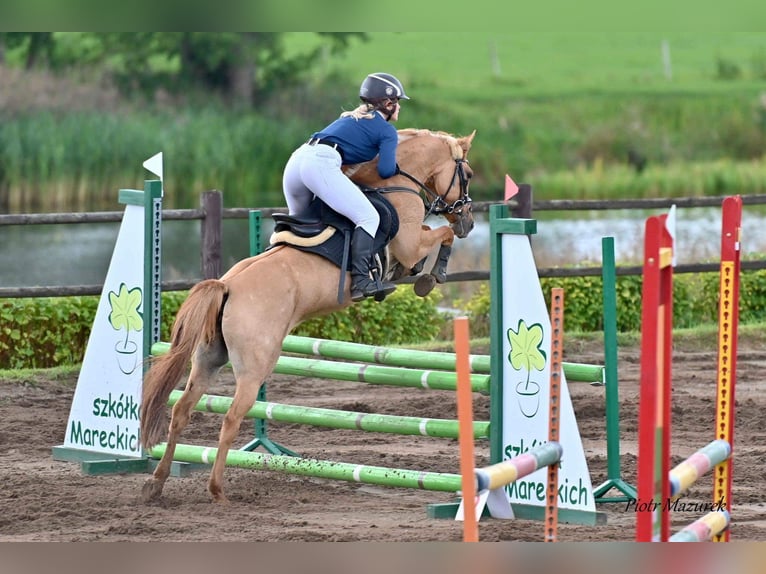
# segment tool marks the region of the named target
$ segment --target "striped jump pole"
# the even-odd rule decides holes
[[[403,367],[456,371],[456,353],[394,348],[333,340],[292,335],[288,335],[283,342],[282,348],[284,352],[338,359]],[[470,372],[490,374],[490,355],[468,355]]]
[[[461,488],[461,476],[457,474],[440,473],[382,467],[349,463],[236,450],[231,450],[227,453],[226,466],[262,470],[267,470],[299,475],[386,486],[447,492],[458,492]],[[213,464],[218,448],[179,444],[176,448],[174,460],[191,463],[204,464]],[[166,447],[164,443],[155,447],[151,451],[152,457],[160,458]]]
[[[726,440],[716,439],[673,468],[669,473],[670,497],[675,498],[681,495],[697,481],[699,477],[709,472],[716,466],[729,459],[732,451],[730,444]]]
[[[453,372],[373,365],[357,363],[347,363],[297,357],[282,356],[278,359],[274,372],[279,374],[305,376],[392,386],[456,391],[457,374]],[[490,387],[490,374],[471,374],[472,391],[488,394]],[[152,345],[152,353],[157,355],[166,353],[169,348],[169,343],[162,342]]]
[[[462,478],[460,474],[432,472],[348,463],[237,450],[231,450],[227,453],[226,462],[227,466],[260,470],[267,470],[299,475],[386,486],[456,493],[462,490]],[[217,448],[182,444],[178,444],[174,456],[176,461],[198,464],[212,464],[217,454]],[[525,456],[518,470],[520,477],[534,470],[527,461],[539,460],[542,468],[548,458],[537,453],[543,448],[539,447]],[[166,443],[151,448],[150,455],[155,458],[161,458],[166,448]],[[513,460],[503,463],[510,466]]]
[[[506,491],[508,486],[543,469],[559,465],[563,455],[563,448],[560,443],[552,441],[537,446],[524,453],[503,461],[482,468],[474,469],[472,475],[468,468],[473,467],[472,460],[467,464],[462,463],[471,455],[470,449],[461,447],[461,470],[464,482],[461,504],[456,515],[456,519],[473,517],[476,521],[487,510],[491,517],[505,519],[514,517],[513,507]],[[555,535],[549,540],[550,527],[546,524],[546,541],[555,541]],[[471,526],[467,524],[464,528],[464,536],[468,538]],[[465,486],[469,476],[473,477],[469,486]]]
[[[328,428],[408,435],[414,435],[458,439],[458,420],[423,418],[358,412],[312,407],[295,406],[270,402],[256,401],[253,407],[246,413],[245,418],[265,419],[287,423],[306,424]],[[203,395],[195,406],[196,411],[225,414],[234,400],[230,397]],[[488,439],[490,422],[473,422],[473,439]],[[179,389],[171,392],[167,405],[172,406],[179,400],[183,393]]]
[[[560,444],[556,442],[548,442],[518,456],[496,464],[476,470],[477,484],[480,490],[494,490],[502,487],[545,467],[558,463],[562,456],[563,450]]]
[[[448,371],[456,371],[456,353],[393,348],[317,338],[289,335],[284,340],[282,348],[284,352],[361,362],[419,369],[430,369]],[[575,382],[604,383],[604,366],[569,362],[563,362],[564,370],[567,380]],[[489,374],[491,369],[490,356],[469,354],[470,372],[475,373]]]
[[[671,542],[706,542],[721,534],[728,529],[731,519],[729,511],[725,510],[716,511],[712,511],[701,517],[671,536],[668,541]]]

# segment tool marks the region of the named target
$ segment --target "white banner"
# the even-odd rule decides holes
[[[139,206],[127,205],[125,211],[85,353],[67,424],[64,446],[75,449],[138,457],[142,456],[139,433],[139,410],[142,380],[144,285],[144,256],[142,247],[144,242],[144,208]]]
[[[515,457],[548,440],[549,417],[551,329],[549,312],[544,299],[528,236],[508,234],[502,236],[503,334],[503,460]],[[564,449],[558,475],[559,491],[558,507],[595,512],[595,504],[589,472],[565,377],[562,371],[560,394],[560,443]],[[546,506],[547,469],[544,468],[507,486],[506,490],[511,501],[536,506]]]

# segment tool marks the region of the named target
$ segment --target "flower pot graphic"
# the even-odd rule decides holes
[[[116,331],[125,330],[125,336],[116,343],[115,349],[118,365],[122,373],[129,375],[135,371],[140,363],[138,353],[139,345],[129,338],[131,332],[141,332],[143,328],[143,319],[140,311],[142,300],[142,292],[140,288],[129,289],[123,282],[117,292],[109,292],[109,301],[111,309],[109,317],[110,324]]]
[[[525,380],[519,381],[516,385],[515,390],[517,394],[519,407],[523,415],[527,418],[534,418],[540,410],[540,396],[541,386],[530,378],[532,370],[543,371],[547,360],[546,354],[541,348],[543,341],[543,327],[539,324],[527,325],[524,320],[519,320],[517,331],[509,329],[507,335],[511,348],[508,358],[511,365],[516,371],[526,371]]]
[[[138,345],[134,342],[129,340],[127,341],[120,340],[115,345],[115,350],[117,354],[117,360],[121,372],[127,375],[132,374],[136,369],[138,365]]]
[[[539,384],[533,381],[520,381],[516,386],[516,392],[518,396],[518,401],[519,407],[523,415],[527,418],[533,418],[539,410],[540,406],[540,398],[539,394],[541,389]]]

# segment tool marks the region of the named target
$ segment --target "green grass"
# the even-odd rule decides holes
[[[201,191],[223,189],[226,207],[281,207],[281,171],[292,150],[314,131],[357,104],[358,85],[370,71],[390,71],[401,78],[412,100],[404,103],[398,127],[428,127],[461,135],[477,130],[470,159],[476,173],[471,193],[478,202],[500,199],[504,174],[533,185],[538,199],[571,198],[663,197],[763,193],[766,182],[766,33],[615,33],[611,34],[481,33],[371,33],[368,42],[353,40],[347,53],[328,56],[312,70],[307,84],[283,89],[264,97],[250,113],[232,112],[222,104],[159,106],[125,100],[106,110],[53,85],[14,80],[14,93],[30,92],[15,101],[36,102],[41,91],[61,99],[50,102],[53,111],[0,109],[0,209],[15,211],[69,211],[113,209],[116,189],[143,186],[142,161],[161,150],[166,158],[166,207],[171,208],[197,207]],[[292,52],[308,50],[317,40],[314,33],[287,33],[286,42]],[[631,152],[642,154],[649,163],[640,178],[626,162]],[[660,48],[666,38],[670,47],[673,77],[665,77]]]
[[[583,93],[692,93],[716,91],[761,90],[766,56],[766,35],[762,33],[592,33],[547,33],[515,31],[507,34],[468,32],[460,33],[370,32],[368,41],[353,40],[350,49],[341,57],[326,60],[316,71],[317,76],[335,74],[360,80],[371,71],[386,71],[396,74],[405,84],[405,89],[413,99],[437,98],[484,99],[554,96]],[[292,51],[306,50],[317,42],[314,35],[307,33],[289,33],[288,44]],[[729,62],[740,68],[741,78],[736,82],[716,81],[720,62]],[[666,78],[661,45],[666,40],[670,49],[672,79]]]
[[[77,376],[82,365],[78,364],[51,368],[39,369],[0,369],[0,384],[14,384],[33,387],[39,386],[40,384],[52,381],[56,381],[61,383],[65,386],[74,386],[77,380]]]

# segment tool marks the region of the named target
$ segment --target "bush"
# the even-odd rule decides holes
[[[564,288],[565,330],[572,332],[591,332],[603,330],[603,290],[601,277],[567,277],[563,278],[541,278],[540,282],[546,304],[550,306],[550,294],[552,287]],[[718,322],[719,278],[718,272],[697,274],[675,274],[673,282],[673,316],[674,328],[688,328]],[[617,332],[637,332],[641,330],[642,296],[642,276],[618,276],[616,281],[617,321]],[[741,273],[740,298],[740,323],[761,322],[766,314],[766,270]],[[469,316],[473,337],[487,337],[490,332],[490,294],[488,284],[482,284],[473,297],[462,305]]]
[[[0,369],[42,368],[79,364],[82,360],[98,305],[98,296],[0,300]],[[299,335],[379,345],[417,344],[432,341],[446,333],[450,319],[436,307],[442,295],[436,290],[424,298],[417,297],[410,287],[401,287],[381,305],[369,299],[328,316],[311,319],[298,326],[292,333]],[[541,278],[540,282],[547,305],[552,287],[562,287],[565,292],[565,330],[569,332],[596,332],[604,329],[601,277],[568,277],[564,278]],[[673,298],[674,328],[685,328],[717,323],[718,319],[719,273],[713,272],[700,274],[675,274]],[[642,280],[641,276],[617,276],[616,287],[618,332],[639,332],[641,327],[641,300]],[[766,271],[742,272],[740,291],[740,323],[760,322],[766,314]],[[471,337],[477,338],[490,336],[490,295],[488,283],[483,283],[469,301],[457,303],[470,319]],[[161,339],[167,342],[178,309],[188,292],[171,292],[162,294]]]
[[[70,297],[68,298],[14,299],[0,300],[0,367],[13,369],[24,368],[42,368],[77,363],[81,361],[98,304],[98,297]]]
[[[424,342],[433,340],[441,331],[447,320],[445,316],[439,312],[436,306],[441,297],[439,291],[433,291],[424,298],[418,297],[410,287],[400,287],[381,304],[369,299],[330,315],[309,320],[300,325],[294,330],[294,334],[298,335],[377,345],[393,345]]]
[[[76,297],[13,299],[0,299],[0,369],[43,368],[77,364],[82,361],[100,298],[96,296]],[[417,297],[410,287],[401,287],[381,304],[370,299],[328,316],[309,320],[298,327],[294,334],[372,344],[389,345],[422,342],[432,340],[438,335],[447,320],[436,308],[441,295],[436,290],[424,298]],[[160,340],[168,341],[175,317],[188,292],[162,293]]]

